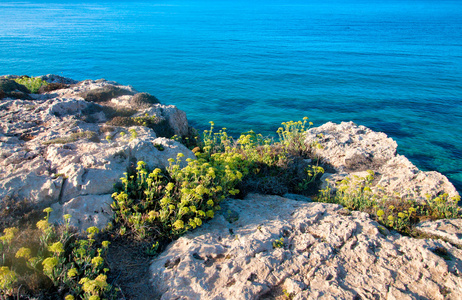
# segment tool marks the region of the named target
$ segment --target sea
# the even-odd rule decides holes
[[[234,136],[249,129],[273,137],[281,122],[301,120],[305,115],[317,126],[329,121],[336,122],[351,121],[385,133],[398,142],[398,153],[406,156],[422,170],[434,170],[445,174],[458,190],[462,190],[462,1],[440,0],[251,0],[232,0],[198,1],[194,0],[128,1],[119,0],[103,1],[22,1],[0,0],[0,74],[33,75],[56,74],[78,80],[103,78],[132,86],[139,91],[153,93],[162,103],[175,105],[186,113],[190,123],[200,131],[208,128],[210,120],[219,128],[225,127]]]

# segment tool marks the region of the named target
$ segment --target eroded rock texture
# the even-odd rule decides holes
[[[347,213],[340,205],[296,201],[276,196],[265,196],[253,194],[242,200],[227,200],[221,212],[212,221],[173,242],[151,265],[153,291],[162,299],[284,299],[284,290],[296,299],[459,299],[462,294],[462,251],[448,242],[420,239],[415,239],[391,233],[370,219],[366,213],[357,212]]]
[[[19,100],[8,97],[0,101],[0,199],[8,195],[18,199],[27,198],[42,207],[52,205],[55,211],[52,215],[52,220],[60,220],[62,214],[69,213],[73,214],[72,223],[82,229],[94,225],[103,228],[112,214],[109,206],[114,185],[128,168],[141,160],[146,162],[149,168],[162,168],[168,166],[168,158],[175,158],[180,151],[187,158],[195,158],[194,154],[180,143],[166,138],[156,130],[170,133],[170,137],[175,134],[180,136],[188,134],[188,123],[185,113],[172,106],[167,106],[157,103],[152,96],[145,94],[139,95],[133,88],[104,80],[75,82],[58,76],[46,75],[41,78],[62,88],[40,94],[30,94],[31,100]],[[151,127],[117,124],[108,125],[107,121],[121,115],[130,121],[132,117],[154,117],[162,126],[156,127],[157,123]]]
[[[384,187],[387,193],[393,195],[397,194],[401,197],[409,196],[419,201],[425,201],[427,194],[434,197],[447,192],[451,198],[458,195],[456,190],[446,177],[437,172],[422,172],[405,157],[397,154],[397,143],[382,132],[375,132],[363,126],[359,126],[351,122],[343,122],[339,125],[329,122],[321,126],[310,129],[307,133],[306,144],[317,142],[323,147],[315,150],[315,154],[326,164],[335,169],[335,175],[326,173],[323,179],[328,178],[332,181],[339,180],[348,175],[355,175],[364,176],[367,169],[375,172],[376,179],[375,184]]]

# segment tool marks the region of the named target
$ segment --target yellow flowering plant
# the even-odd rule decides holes
[[[371,186],[374,178],[372,171],[368,171],[369,174],[365,177],[346,177],[336,185],[336,191],[332,193],[332,184],[328,182],[327,187],[319,193],[315,200],[322,202],[335,203],[341,204],[349,209],[365,211],[373,215],[379,223],[405,234],[414,234],[413,228],[416,223],[429,217],[433,219],[448,218],[457,218],[461,217],[461,210],[458,205],[459,197],[451,198],[446,194],[435,197],[428,196],[426,204],[422,204],[411,198],[401,198],[397,196],[392,196],[386,195],[380,187]]]

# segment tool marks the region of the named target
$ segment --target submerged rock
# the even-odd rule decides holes
[[[315,155],[319,157],[323,163],[334,169],[336,173],[326,174],[323,179],[329,179],[333,182],[341,180],[346,176],[353,175],[364,176],[366,170],[373,170],[376,178],[375,185],[383,187],[388,194],[403,197],[410,197],[423,203],[428,195],[434,197],[446,193],[451,197],[456,197],[458,193],[455,188],[444,175],[434,171],[428,172],[421,171],[404,156],[397,154],[397,143],[382,132],[375,132],[363,126],[359,126],[351,122],[343,122],[339,125],[329,122],[321,126],[308,130],[305,143],[310,144],[317,143],[321,144],[321,149],[315,149]]]
[[[284,291],[295,299],[456,299],[462,294],[462,251],[447,242],[411,238],[392,233],[369,218],[366,213],[358,212],[345,213],[340,205],[300,202],[276,196],[265,196],[253,194],[242,200],[228,199],[222,206],[222,211],[212,220],[198,229],[183,236],[174,242],[151,263],[153,296],[163,299],[284,299]],[[231,212],[239,216],[231,221],[226,216]]]
[[[34,95],[35,100],[5,99],[0,102],[0,200],[6,196],[13,196],[19,199],[26,198],[42,207],[52,205],[55,211],[51,216],[51,220],[60,220],[62,215],[68,213],[73,215],[72,224],[82,229],[92,226],[104,227],[111,214],[108,208],[114,185],[127,169],[141,160],[146,162],[150,169],[168,167],[168,158],[176,158],[178,153],[183,153],[186,158],[195,158],[194,154],[182,144],[164,137],[166,129],[158,130],[141,126],[110,126],[106,122],[118,114],[126,114],[126,103],[130,103],[136,92],[133,88],[102,80],[94,81],[88,80],[76,83],[72,80],[53,75],[47,75],[41,78],[51,83],[63,84],[60,89],[49,91],[39,95]],[[129,112],[134,116],[152,116],[164,122],[170,137],[176,134],[180,136],[187,134],[189,129],[185,113],[172,106],[167,106],[157,103],[148,105],[152,99],[145,95],[144,107]],[[99,95],[98,101],[104,98],[105,105],[95,104],[84,99],[81,95]],[[103,91],[122,91],[111,93]]]

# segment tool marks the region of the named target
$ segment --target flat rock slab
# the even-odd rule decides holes
[[[295,299],[459,299],[462,294],[462,251],[449,243],[437,240],[415,239],[391,233],[370,219],[366,213],[357,212],[347,213],[340,205],[296,201],[276,196],[265,196],[252,194],[243,200],[227,200],[222,206],[222,211],[212,220],[196,230],[185,235],[174,242],[151,263],[153,296],[162,299],[286,299],[284,295],[289,294]]]
[[[415,227],[420,232],[429,235],[440,237],[446,240],[451,243],[462,247],[462,219],[442,219],[444,220],[428,221],[422,222]]]

